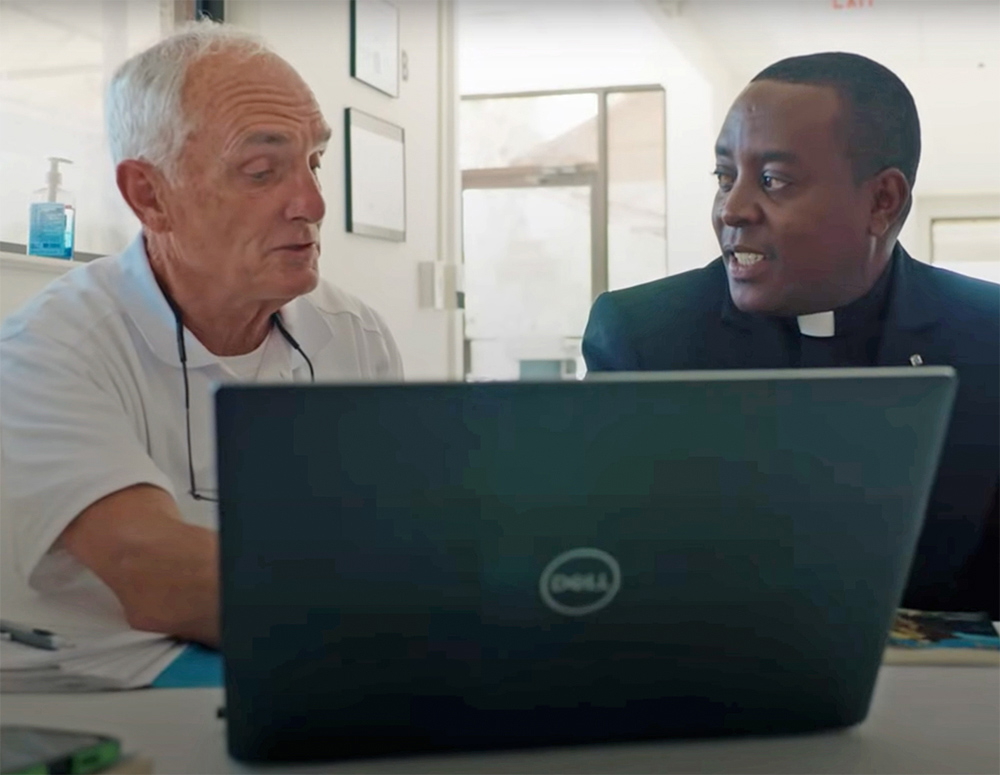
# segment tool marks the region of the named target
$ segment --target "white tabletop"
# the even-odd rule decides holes
[[[362,760],[294,768],[280,766],[280,772],[443,772],[488,773],[500,772],[623,773],[637,772],[696,773],[1000,773],[1000,670],[989,667],[938,667],[896,666],[882,668],[869,719],[854,729],[795,737],[663,742],[378,760]],[[215,716],[224,696],[221,689],[155,690],[83,695],[3,695],[0,718],[6,724],[33,724],[108,733],[120,737],[126,750],[153,758],[156,773],[217,773],[272,772],[276,769],[248,767],[226,756],[224,723]]]

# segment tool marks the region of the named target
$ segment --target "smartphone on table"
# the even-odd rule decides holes
[[[0,725],[0,774],[5,775],[45,775],[57,773],[77,774],[96,773],[116,763],[121,755],[120,740],[100,734],[29,726]]]

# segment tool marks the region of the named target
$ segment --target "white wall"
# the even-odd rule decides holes
[[[717,256],[718,248],[709,219],[715,184],[711,175],[719,93],[730,90],[723,73],[714,83],[692,63],[696,57],[679,47],[664,31],[655,8],[630,0],[591,0],[584,2],[524,2],[520,0],[463,0],[459,4],[459,89],[462,94],[548,90],[658,83],[666,90],[667,176],[667,271],[671,274],[704,265]]]

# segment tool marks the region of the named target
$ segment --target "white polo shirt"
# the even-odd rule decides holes
[[[54,591],[82,586],[93,589],[104,584],[63,550],[52,547],[61,532],[80,512],[100,498],[131,485],[149,483],[172,493],[186,522],[217,528],[216,504],[190,498],[182,372],[178,352],[175,319],[151,271],[141,235],[122,255],[99,259],[68,272],[4,322],[0,334],[0,448],[3,476],[0,511],[13,542],[20,573],[38,591]],[[313,363],[317,381],[402,380],[402,362],[396,345],[382,318],[356,298],[322,281],[316,290],[287,304],[281,311],[283,323]],[[212,394],[215,383],[243,379],[185,330],[191,397],[192,455],[198,491],[216,490]],[[258,380],[310,381],[307,362],[273,330],[254,369]]]

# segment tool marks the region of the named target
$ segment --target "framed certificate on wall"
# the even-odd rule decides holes
[[[386,0],[351,0],[351,76],[393,97],[399,97],[399,13],[397,7]]]
[[[405,137],[403,128],[352,108],[347,108],[345,112],[346,228],[348,232],[395,241],[405,241],[406,226],[405,187]]]

